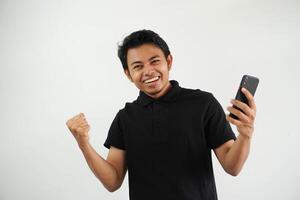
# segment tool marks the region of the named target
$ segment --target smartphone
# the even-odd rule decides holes
[[[243,75],[239,88],[236,95],[235,99],[239,100],[249,105],[248,101],[246,97],[242,91],[240,90],[244,87],[245,88],[254,96],[255,93],[259,82],[259,79],[256,77],[248,75]],[[239,119],[234,114],[230,113],[230,116],[235,119]],[[243,111],[235,106],[232,106],[235,108],[243,112]]]

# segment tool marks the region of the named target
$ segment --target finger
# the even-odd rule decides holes
[[[231,102],[232,104],[240,109],[248,116],[250,116],[252,113],[251,109],[247,104],[235,99],[232,99]]]
[[[80,117],[76,119],[76,120],[80,122],[81,121],[86,121],[86,118],[84,117]]]
[[[85,132],[89,132],[90,128],[90,126],[89,125],[85,125],[80,127],[83,132],[84,129]]]
[[[242,88],[242,91],[245,95],[248,100],[248,101],[250,108],[257,110],[256,109],[256,108],[253,95],[249,92],[250,91],[245,88]]]
[[[227,110],[231,113],[238,117],[239,119],[237,120],[241,121],[245,123],[249,123],[250,121],[248,117],[248,115],[247,117],[244,113],[237,109],[233,107],[227,107]]]
[[[75,116],[70,120],[75,121],[76,121],[76,120],[81,118],[81,115],[79,114]]]
[[[229,114],[226,115],[226,120],[233,124],[237,126],[241,126],[242,124],[240,121],[233,118],[229,116]]]
[[[79,126],[88,125],[88,123],[84,121],[78,123]]]
[[[89,126],[84,126],[80,127],[80,132],[88,132],[89,128]]]
[[[80,112],[82,113],[77,114],[74,118],[80,118],[84,117],[84,113]]]
[[[84,128],[89,130],[90,128],[91,127],[87,124],[88,125],[84,126]]]
[[[79,116],[75,119],[73,120],[76,121],[77,123],[82,121],[86,121],[86,118],[81,115]]]
[[[84,114],[85,113],[81,113],[80,117],[85,120],[86,118]]]

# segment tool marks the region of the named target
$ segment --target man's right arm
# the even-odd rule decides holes
[[[89,134],[90,126],[87,121],[83,113],[80,113],[67,121],[66,124],[71,132],[75,138],[80,148],[83,153],[88,165],[97,178],[101,181],[105,188],[111,192],[115,191],[121,186],[127,170],[125,159],[125,155],[126,151],[111,146],[109,152],[108,156],[106,160],[101,157],[92,147],[89,142]]]
[[[126,154],[126,151],[121,149],[116,148],[112,146],[111,147],[108,154],[107,160],[106,160],[99,155],[93,148],[89,143],[86,144],[82,145],[79,146],[90,168],[95,175],[101,182],[108,191],[113,192],[120,188],[123,182],[127,169],[125,158]]]

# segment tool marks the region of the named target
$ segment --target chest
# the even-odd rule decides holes
[[[157,103],[154,103],[146,109],[140,109],[128,114],[126,117],[126,125],[124,133],[125,141],[127,152],[131,158],[141,160],[148,158],[158,159],[156,158],[166,159],[179,156],[177,155],[184,157],[188,156],[191,157],[195,156],[196,157],[206,148],[206,144],[203,123],[204,111],[193,106],[186,105],[182,106],[177,104],[175,105],[165,105]]]

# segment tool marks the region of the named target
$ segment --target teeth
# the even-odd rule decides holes
[[[146,80],[145,83],[153,82],[154,81],[159,79],[159,77],[154,77],[154,78]]]

